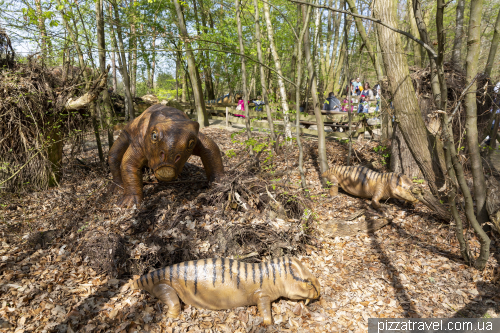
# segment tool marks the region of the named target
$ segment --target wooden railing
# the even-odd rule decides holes
[[[349,116],[347,112],[341,112],[323,111],[322,118],[325,126],[330,127],[335,131],[326,133],[326,137],[343,138],[349,138],[348,130]],[[224,121],[227,127],[233,124],[238,124],[245,125],[245,118],[233,116],[236,114],[244,114],[244,111],[236,111],[236,105],[230,106],[219,106],[207,105],[206,109],[212,119]],[[380,128],[380,124],[372,125],[367,124],[368,119],[380,117],[378,112],[374,113],[352,114],[352,125],[351,129],[352,137],[356,137],[368,131],[373,138],[373,129]],[[267,119],[267,115],[265,111],[251,111],[248,112],[251,120],[251,126],[265,129],[269,129],[269,125]],[[317,136],[319,131],[308,128],[316,123],[316,116],[300,113],[300,123],[307,128],[300,128],[300,133]],[[275,129],[282,131],[285,128],[282,121],[283,117],[283,113],[274,111],[272,114]],[[196,119],[195,108],[187,108],[183,110],[190,118]],[[293,127],[292,131],[295,132],[295,114],[290,114],[290,121]],[[341,127],[344,132],[339,132]]]

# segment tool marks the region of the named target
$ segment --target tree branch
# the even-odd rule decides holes
[[[314,6],[312,7],[327,9],[336,12],[342,13],[356,17],[369,20],[379,24],[393,31],[406,36],[407,37],[418,43],[428,50],[434,59],[436,59],[437,55],[433,49],[428,45],[421,40],[406,32],[402,30],[393,27],[383,22],[379,19],[367,16],[351,13],[353,12],[338,9],[331,7],[322,5],[318,5],[303,1],[295,0],[289,0],[290,2],[297,3],[305,5]]]

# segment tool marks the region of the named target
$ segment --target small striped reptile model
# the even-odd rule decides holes
[[[279,257],[263,263],[248,263],[226,258],[196,260],[180,263],[154,271],[142,276],[133,282],[131,287],[148,291],[168,306],[167,316],[174,318],[178,316],[180,311],[180,304],[179,297],[184,303],[194,306],[214,310],[226,309],[243,306],[257,305],[266,325],[272,324],[271,302],[281,297],[285,297],[294,300],[307,300],[306,304],[312,299],[320,297],[320,286],[316,277],[295,258],[285,257]]]
[[[365,167],[359,166],[338,166],[337,164],[321,175],[332,183],[330,190],[331,197],[337,195],[338,191],[338,185],[340,185],[344,191],[353,195],[365,198],[372,198],[371,206],[376,209],[381,209],[380,200],[392,198],[409,201],[413,203],[418,201],[412,193],[413,182],[407,176],[397,173],[379,173]]]

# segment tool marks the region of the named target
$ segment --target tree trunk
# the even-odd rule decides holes
[[[337,70],[342,67],[343,62],[344,52],[340,52],[340,58],[337,63],[337,53],[340,31],[340,14],[335,13],[336,17],[334,23],[334,29],[333,48],[331,57],[327,57],[327,63],[329,63],[329,66],[327,74],[328,82],[326,86],[326,93],[336,91],[338,85],[338,81],[339,77],[336,75],[339,74],[340,76],[340,70]],[[328,56],[329,54],[331,38],[328,38],[327,47]],[[343,8],[346,0],[340,0],[339,8]],[[342,51],[342,45],[340,49]]]
[[[265,104],[264,107],[266,111],[269,127],[271,139],[275,144],[275,152],[278,148],[276,142],[276,138],[274,129],[274,125],[268,98],[268,88],[266,84],[266,79],[264,67],[262,64],[264,63],[262,53],[261,43],[260,24],[259,11],[258,0],[253,0],[254,4],[255,12],[255,35],[256,45],[260,71],[260,78],[262,93],[262,97]]]
[[[354,18],[356,25],[357,29],[363,42],[366,49],[369,55],[373,65],[376,71],[377,79],[380,83],[382,81],[383,75],[381,68],[380,60],[377,59],[377,55],[374,51],[374,49],[368,37],[361,18],[356,17]],[[358,14],[358,11],[355,5],[354,0],[346,0],[352,13]]]
[[[241,20],[240,0],[235,0],[236,19],[239,43],[239,50],[241,55],[242,53],[241,60],[242,79],[243,91],[243,95],[245,118],[245,123],[247,134],[249,140],[252,136],[250,125],[249,109],[248,102],[247,76],[246,71],[246,63],[244,55],[245,53],[243,42]]]
[[[419,32],[415,18],[411,0],[407,0],[407,7],[408,17],[410,25],[410,29],[411,33],[415,36],[419,36]],[[424,48],[419,44],[415,42],[411,42],[413,43],[414,57],[414,65],[419,67],[423,67],[422,56],[424,52]]]
[[[195,103],[195,108],[197,112],[198,120],[201,128],[209,126],[208,116],[206,111],[201,82],[195,60],[193,52],[191,49],[191,44],[189,41],[189,36],[186,27],[183,14],[179,0],[172,0],[174,3],[177,16],[178,20],[176,22],[185,45],[187,58],[189,75],[191,80],[193,92]]]
[[[420,0],[413,0],[413,5],[414,15],[420,35],[422,41],[429,46],[432,47],[432,43],[428,35],[426,26],[427,26],[424,20],[421,8]],[[431,86],[436,107],[441,106],[441,94],[438,76],[436,72],[436,64],[432,54],[428,50],[431,73]]]
[[[51,54],[51,43],[49,38],[48,38],[45,24],[45,20],[43,14],[41,4],[41,0],[35,0],[36,9],[38,21],[38,25],[40,36],[41,42],[42,60],[45,65],[48,59]]]
[[[113,46],[112,57],[112,61],[111,59],[112,65],[112,76],[113,92],[116,93],[117,93],[117,81],[116,62],[116,54],[115,49]]]
[[[488,57],[487,62],[485,68],[485,74],[489,77],[491,76],[491,72],[493,67],[497,51],[499,43],[500,43],[500,9],[496,20],[496,21],[494,29],[494,34],[492,40]],[[463,1],[465,0],[461,0],[459,1]]]
[[[286,90],[282,77],[283,77],[279,56],[275,45],[273,28],[270,16],[269,5],[267,2],[263,2],[263,6],[266,23],[268,38],[270,44],[270,48],[274,61],[277,74],[277,78],[281,100],[281,102],[284,119],[285,136],[287,140],[292,138],[290,123],[289,118],[289,106],[288,106]]]
[[[393,132],[391,147],[390,170],[393,172],[401,173],[406,175],[411,178],[421,178],[422,176],[419,167],[415,161],[408,147],[400,130],[398,125],[396,125]]]
[[[209,51],[205,51],[207,52],[202,52],[204,67],[205,84],[205,88],[207,92],[207,97],[210,101],[216,99],[216,98],[212,74],[212,69],[210,63],[210,55]],[[202,24],[203,28],[203,33],[207,35],[208,31],[207,20],[203,1],[200,1],[201,17]]]
[[[456,14],[456,18],[455,35],[452,53],[452,57],[451,61],[453,65],[457,68],[462,69],[461,55],[462,43],[464,31],[463,23],[464,19],[465,0],[458,0],[457,3]]]
[[[98,51],[100,68],[101,73],[106,72],[106,65],[105,42],[105,38],[103,14],[103,0],[96,0],[96,10],[97,32]],[[103,108],[104,112],[103,111],[102,117],[106,126],[108,137],[108,146],[110,149],[114,141],[112,123],[112,107],[110,98],[108,90],[104,89],[102,93],[104,106]]]
[[[297,58],[296,81],[295,97],[296,107],[296,134],[297,142],[299,150],[299,171],[301,179],[301,186],[304,190],[306,188],[306,184],[304,172],[303,167],[303,148],[301,143],[300,134],[300,90],[302,74],[302,50],[303,40],[306,32],[309,28],[309,23],[311,8],[311,6],[307,6],[306,11],[304,16],[303,25],[300,31],[299,38],[297,42]],[[300,4],[298,7],[300,8]],[[256,2],[258,1],[254,0]]]
[[[118,50],[116,39],[117,34],[119,48],[118,57],[119,67],[124,85],[125,94],[126,100],[126,108],[128,112],[129,119],[125,120],[131,120],[135,118],[134,108],[132,95],[130,89],[130,79],[127,67],[127,62],[126,58],[122,32],[121,27],[121,22],[119,16],[118,6],[116,3],[112,3],[114,11],[116,24],[116,32],[113,24],[111,27],[112,37],[112,41],[114,44],[114,48]],[[110,9],[109,7],[111,17],[111,6]]]
[[[406,142],[415,160],[419,166],[431,189],[434,195],[437,195],[438,191],[444,184],[444,179],[441,170],[434,169],[431,151],[431,143],[429,139],[426,127],[423,121],[413,85],[409,76],[409,70],[406,56],[402,52],[400,37],[394,32],[380,25],[376,25],[380,39],[383,59],[390,86],[393,96],[393,102],[398,124]],[[397,26],[396,6],[393,0],[379,0],[374,3],[374,16],[389,25],[393,26]]]
[[[187,99],[186,100],[187,92],[187,88],[188,90],[187,83],[186,73],[183,67],[182,68],[182,87],[181,102],[186,103]]]
[[[475,93],[470,93],[465,95],[466,129],[466,135],[470,157],[474,186],[474,192],[476,201],[477,217],[480,225],[489,220],[485,205],[486,193],[486,186],[479,148],[477,125],[477,105]],[[481,20],[483,4],[483,0],[471,0],[467,46],[466,69],[466,84],[473,81],[478,71],[478,60],[481,47]],[[477,87],[476,81],[471,87],[475,91]]]
[[[304,41],[304,45],[306,60],[309,76],[309,84],[310,84],[314,110],[317,127],[318,135],[318,154],[320,170],[321,174],[322,174],[328,170],[328,165],[326,153],[326,142],[323,119],[322,120],[321,108],[319,104],[317,87],[315,77],[316,74],[314,68],[314,56],[315,55],[311,56],[310,40],[309,33],[309,29],[306,29],[305,34]],[[305,20],[306,14],[306,8],[302,8],[303,16]],[[322,183],[325,188],[326,185],[326,179],[322,178]]]
[[[132,21],[130,25],[130,36],[129,41],[130,49],[129,53],[130,65],[130,91],[132,98],[136,98],[137,82],[137,38],[135,22],[136,22],[134,0],[130,0],[130,9],[132,12]]]

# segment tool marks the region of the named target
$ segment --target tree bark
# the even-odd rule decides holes
[[[239,50],[241,55],[242,53],[241,59],[242,81],[243,91],[243,95],[245,118],[245,123],[247,134],[249,140],[252,136],[250,125],[249,109],[248,102],[247,76],[246,69],[246,60],[243,54],[245,54],[245,48],[244,50],[242,31],[241,20],[240,15],[241,17],[240,0],[235,0],[236,19],[239,43]]]
[[[494,34],[492,40],[488,57],[484,72],[489,77],[491,76],[491,72],[493,67],[496,55],[500,41],[500,9],[496,20],[496,21],[494,29]],[[459,1],[463,1],[465,0],[461,0]]]
[[[275,45],[273,28],[270,16],[269,6],[267,2],[263,2],[264,15],[265,17],[268,36],[270,47],[271,52],[274,60],[276,71],[278,74],[277,78],[281,100],[281,104],[284,118],[284,122],[285,136],[288,140],[292,138],[289,116],[289,108],[287,98],[286,89],[282,78],[283,76],[282,72],[280,59]]]
[[[452,53],[452,57],[451,61],[454,66],[459,69],[462,69],[461,53],[464,30],[463,24],[464,18],[465,0],[458,0],[457,3],[456,14],[456,18],[455,35]]]
[[[318,94],[315,76],[316,76],[314,65],[314,56],[315,55],[311,56],[310,40],[309,33],[309,29],[306,29],[304,39],[304,46],[305,54],[309,77],[309,84],[310,84],[314,110],[317,127],[318,135],[318,154],[320,170],[321,174],[322,174],[328,170],[328,165],[326,153],[326,140],[323,121],[320,107],[318,99]],[[306,16],[306,8],[303,7],[302,9],[304,20]],[[324,187],[327,185],[325,178],[322,178],[322,183]]]
[[[195,60],[193,52],[191,48],[191,44],[189,41],[189,36],[186,27],[183,14],[179,0],[173,0],[178,20],[175,22],[178,26],[180,34],[182,37],[185,45],[187,58],[189,75],[192,83],[192,86],[195,103],[195,108],[197,112],[198,121],[201,128],[209,126],[208,116],[206,111],[201,82]]]
[[[396,125],[393,132],[391,147],[390,170],[394,172],[405,174],[411,178],[415,177],[417,178],[421,178],[422,174],[411,153],[397,124]]]
[[[444,179],[441,170],[434,169],[431,151],[432,146],[428,136],[427,130],[422,118],[420,110],[412,82],[410,78],[407,60],[402,51],[400,38],[396,33],[381,25],[377,25],[377,29],[379,34],[383,59],[390,86],[393,96],[393,100],[396,117],[405,140],[414,158],[427,181],[434,195],[438,195],[438,189],[444,185]],[[379,0],[374,3],[374,16],[390,26],[397,26],[395,3],[391,0]]]
[[[260,75],[260,80],[262,93],[262,97],[265,104],[264,107],[266,111],[269,127],[271,139],[274,143],[275,151],[279,148],[276,143],[276,138],[274,129],[274,125],[268,98],[268,88],[266,84],[266,77],[264,67],[262,64],[264,63],[262,53],[261,43],[260,24],[259,11],[258,0],[253,0],[254,4],[255,12],[255,36],[257,52],[258,59],[259,63]]]
[[[486,194],[486,186],[479,148],[477,124],[477,102],[475,93],[470,93],[465,95],[466,129],[466,135],[470,157],[474,186],[474,191],[476,202],[477,218],[481,225],[489,219],[485,206]],[[478,71],[478,61],[481,45],[481,21],[483,4],[483,0],[471,0],[467,46],[466,67],[466,84],[470,83],[475,77]],[[473,83],[472,87],[474,91],[477,89],[477,83]]]
[[[103,0],[96,0],[96,11],[97,31],[98,53],[101,74],[102,73],[106,72],[106,65],[105,42],[105,38],[103,14]],[[114,141],[112,123],[112,107],[110,98],[108,90],[104,89],[102,93],[104,106],[103,110],[104,110],[103,114],[104,122],[106,126],[108,138],[108,146],[110,149]]]

